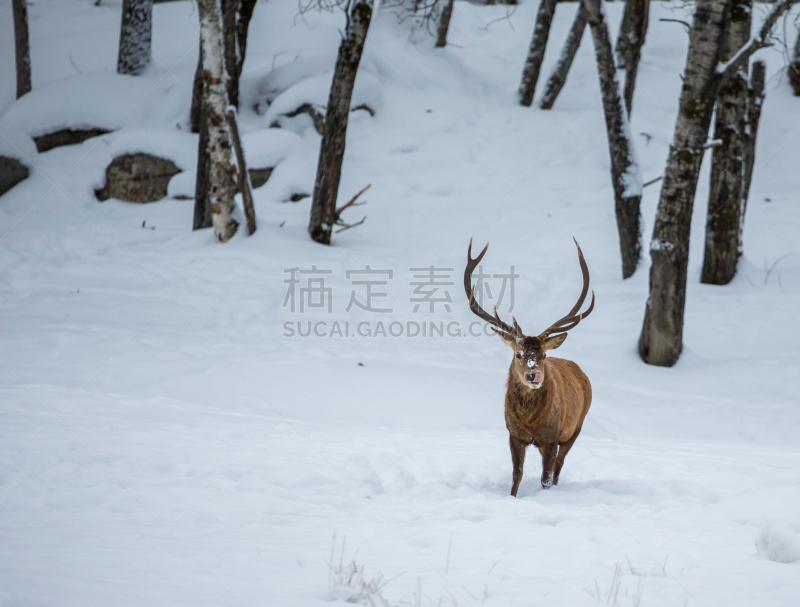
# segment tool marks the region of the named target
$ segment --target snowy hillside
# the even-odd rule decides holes
[[[153,16],[153,68],[142,77],[115,76],[122,0],[39,0],[29,5],[33,92],[15,102],[12,9],[0,9],[0,146],[25,157],[33,173],[0,198],[0,597],[2,605],[322,605],[360,598],[336,571],[351,561],[389,582],[381,591],[389,605],[788,606],[800,604],[800,206],[800,98],[791,96],[780,48],[759,51],[769,68],[739,274],[728,287],[699,284],[708,191],[708,162],[704,164],[694,209],[683,355],[672,369],[646,366],[635,353],[648,287],[649,258],[623,283],[604,120],[591,37],[587,30],[565,88],[551,111],[520,107],[515,95],[539,2],[529,0],[510,10],[457,0],[446,49],[385,10],[375,13],[352,100],[373,110],[351,112],[340,194],[343,202],[371,182],[366,205],[346,212],[360,227],[335,235],[331,248],[312,243],[307,232],[310,198],[314,182],[320,138],[309,115],[284,116],[299,104],[324,105],[344,19],[342,12],[297,12],[296,1],[258,2],[251,25],[243,76],[240,125],[251,168],[276,167],[264,186],[254,190],[259,230],[250,238],[244,229],[222,246],[209,230],[191,231],[197,140],[189,131],[189,109],[198,49],[198,12],[191,2],[156,3]],[[582,286],[572,236],[579,241],[590,269],[597,305],[556,355],[576,361],[592,381],[593,404],[557,487],[541,490],[539,455],[530,450],[518,500],[509,496],[512,472],[502,400],[511,353],[497,337],[474,336],[462,280],[468,242],[492,242],[483,265],[490,275],[517,273],[512,311],[508,290],[497,312],[535,334],[568,312]],[[682,4],[654,2],[633,105],[632,130],[646,181],[662,174],[675,120],[687,47],[685,27]],[[164,154],[181,168],[164,200],[144,205],[95,198],[109,162],[121,152]],[[90,126],[113,132],[39,154],[17,142],[50,130]],[[559,3],[537,96],[571,24],[577,4]],[[415,290],[432,265],[445,284],[432,311]],[[644,236],[651,235],[659,185],[643,190]],[[381,280],[368,312],[350,301],[365,302],[364,268]],[[605,5],[614,36],[623,3]],[[503,279],[488,281],[496,303]]]

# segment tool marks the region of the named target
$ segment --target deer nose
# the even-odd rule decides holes
[[[535,373],[534,371],[530,371],[527,376],[527,380],[532,383],[534,382],[535,378]]]

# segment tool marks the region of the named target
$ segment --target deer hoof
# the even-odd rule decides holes
[[[553,481],[552,478],[548,477],[546,478],[542,478],[541,482],[543,490],[544,489],[549,489],[553,485]]]

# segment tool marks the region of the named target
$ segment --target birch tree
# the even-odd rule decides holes
[[[588,13],[581,1],[566,41],[556,64],[547,82],[540,104],[540,109],[551,109],[558,95],[566,82],[568,73],[578,49],[588,20]]]
[[[748,63],[742,63],[721,83],[716,102],[712,158],[704,257],[701,283],[722,285],[731,281],[735,274],[739,253],[739,235],[742,216],[745,131],[747,127],[748,101]],[[733,0],[725,28],[720,56],[722,61],[729,61],[750,39],[752,0]]]
[[[530,106],[532,102],[551,26],[556,7],[556,0],[541,0],[537,14],[536,22],[525,65],[518,93],[521,105]]]
[[[612,180],[615,196],[615,207],[621,250],[623,278],[628,278],[634,273],[641,255],[641,227],[640,204],[642,192],[642,179],[621,90],[621,75],[615,67],[614,56],[607,24],[601,0],[582,0],[588,15],[596,56],[610,152]]]
[[[27,9],[27,0],[12,0],[15,40],[17,99],[31,90],[31,75],[30,52],[28,24]]]
[[[203,53],[203,102],[202,119],[208,131],[208,137],[206,146],[210,160],[208,179],[208,193],[215,236],[219,242],[225,242],[233,236],[239,224],[233,218],[235,186],[231,161],[231,147],[226,122],[227,92],[225,86],[227,79],[224,64],[223,35],[221,0],[197,0]]]
[[[723,30],[733,0],[697,0],[679,105],[679,112],[668,156],[650,249],[651,256],[650,287],[639,345],[640,356],[647,364],[671,367],[677,360],[682,349],[682,337],[691,214],[700,166],[704,151],[714,103],[721,81],[757,50],[770,44],[769,39],[775,23],[797,0],[781,0],[775,3],[760,29],[729,61],[720,62]]]
[[[618,67],[625,70],[625,87],[624,92],[626,108],[629,116],[631,112],[635,84],[642,47],[644,43],[649,19],[649,0],[627,0],[624,11],[616,48]]]
[[[117,69],[117,73],[135,75],[141,74],[151,63],[152,13],[153,0],[123,0]]]
[[[330,91],[315,183],[308,230],[313,240],[323,244],[330,244],[332,230],[336,220],[336,203],[345,148],[346,133],[354,82],[364,46],[372,14],[373,0],[351,0],[346,13],[346,24],[339,50]]]

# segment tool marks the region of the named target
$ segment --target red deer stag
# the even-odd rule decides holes
[[[574,327],[593,310],[595,300],[593,291],[590,307],[584,312],[579,313],[589,289],[589,271],[579,245],[575,240],[583,279],[583,287],[580,297],[570,312],[537,336],[525,336],[514,317],[512,327],[501,321],[495,307],[493,316],[484,311],[476,302],[470,276],[488,250],[488,244],[474,260],[471,256],[472,239],[470,241],[467,264],[464,275],[464,285],[471,311],[487,323],[515,353],[510,365],[505,400],[505,417],[508,430],[513,467],[513,484],[510,495],[516,496],[522,478],[526,449],[531,443],[540,450],[543,468],[541,483],[544,489],[557,485],[565,457],[579,435],[592,398],[590,381],[575,362],[563,359],[547,357],[547,352],[557,348],[565,341],[568,331]]]

